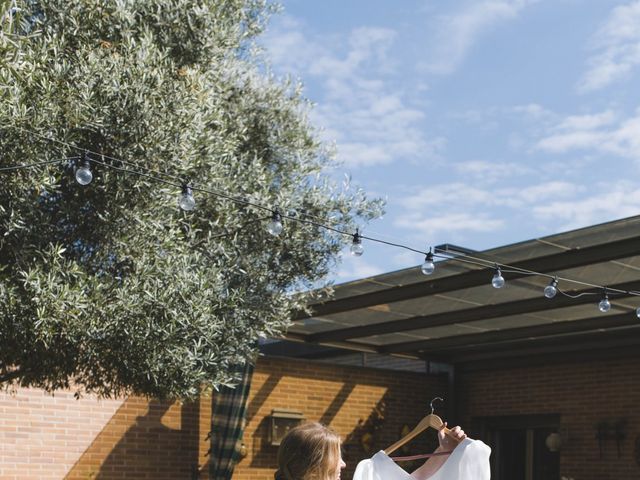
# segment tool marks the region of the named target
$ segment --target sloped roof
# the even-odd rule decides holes
[[[434,275],[424,276],[418,266],[338,285],[332,297],[312,305],[313,316],[298,314],[287,335],[288,339],[337,348],[397,355],[453,363],[462,363],[564,352],[621,348],[637,348],[640,344],[640,321],[634,312],[640,305],[640,296],[610,293],[612,308],[607,314],[597,310],[602,289],[560,281],[558,287],[572,297],[559,294],[553,299],[544,298],[543,289],[549,282],[549,277],[503,272],[507,284],[501,289],[493,289],[490,283],[495,269],[450,259],[438,262]],[[560,277],[627,291],[640,291],[640,215],[603,224],[475,253],[473,257]]]

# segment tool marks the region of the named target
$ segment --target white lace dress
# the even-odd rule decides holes
[[[467,439],[461,441],[438,471],[429,478],[429,480],[490,480],[490,471],[489,458],[491,450],[483,441]],[[357,465],[353,480],[415,480],[412,476],[395,463],[384,451],[380,451],[370,459],[363,460]]]

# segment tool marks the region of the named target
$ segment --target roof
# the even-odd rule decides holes
[[[612,309],[602,314],[597,307],[602,291],[600,286],[627,291],[640,291],[640,216],[624,219],[475,253],[472,257],[559,277],[559,289],[571,296],[559,295],[551,299],[544,297],[543,290],[549,282],[549,276],[502,272],[507,284],[499,290],[491,287],[494,268],[466,263],[454,259],[437,262],[436,271],[430,276],[423,275],[419,266],[337,285],[332,296],[310,306],[312,316],[299,312],[287,334],[289,340],[343,349],[396,355],[457,364],[491,360],[501,361],[507,358],[606,349],[635,349],[640,343],[640,321],[634,312],[640,305],[640,297],[628,294],[610,294]],[[594,287],[571,283],[561,278],[576,280],[590,284]]]

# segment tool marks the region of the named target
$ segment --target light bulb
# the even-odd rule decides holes
[[[364,249],[360,235],[357,228],[356,228],[356,232],[353,236],[353,241],[351,246],[350,249],[351,254],[355,256],[360,256],[364,253]]]
[[[608,312],[611,308],[611,304],[608,298],[608,295],[605,293],[598,305],[599,310],[603,313],[604,313]]]
[[[85,186],[91,183],[92,179],[93,179],[93,175],[90,168],[90,163],[87,156],[83,155],[81,162],[81,166],[76,169],[75,176],[77,182],[81,185]]]
[[[636,310],[636,315],[639,319],[640,317],[640,308],[639,306]]]
[[[195,209],[196,204],[195,200],[193,196],[192,189],[187,185],[183,185],[182,189],[182,193],[179,200],[179,207],[184,211],[191,211]]]
[[[280,213],[277,207],[273,212],[272,217],[267,226],[267,230],[271,235],[276,236],[280,235],[283,230],[282,218]]]
[[[552,279],[550,283],[544,289],[544,295],[545,297],[550,299],[555,297],[557,293],[557,286],[558,282],[556,279]]]
[[[505,284],[505,280],[502,275],[501,272],[500,268],[497,268],[495,273],[492,279],[492,286],[497,289],[498,289],[502,288]]]
[[[424,275],[431,275],[435,270],[435,265],[433,259],[433,254],[430,248],[430,250],[426,255],[425,260],[421,267],[421,270]]]

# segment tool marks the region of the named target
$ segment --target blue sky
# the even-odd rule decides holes
[[[272,19],[263,41],[273,72],[302,80],[306,96],[316,104],[311,117],[323,141],[336,143],[339,166],[332,174],[338,178],[350,173],[353,184],[387,200],[387,214],[366,226],[363,234],[423,249],[446,242],[480,250],[634,215],[640,213],[640,0],[476,0],[472,1],[410,0],[361,0],[335,1],[283,0],[283,12]],[[333,280],[341,282],[421,264],[421,256],[395,248],[365,243],[366,253],[359,259],[346,254]]]

